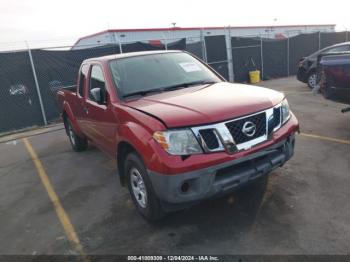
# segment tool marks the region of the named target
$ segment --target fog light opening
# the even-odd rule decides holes
[[[187,193],[189,191],[190,185],[188,182],[184,182],[181,186],[181,192],[183,193]]]

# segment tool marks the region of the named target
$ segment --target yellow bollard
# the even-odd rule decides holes
[[[254,84],[260,82],[260,71],[258,70],[254,70],[256,71],[250,71],[249,74],[250,79],[250,83]]]

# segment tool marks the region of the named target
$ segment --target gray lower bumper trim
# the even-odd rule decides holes
[[[290,136],[289,138],[278,143],[268,148],[245,157],[221,164],[190,172],[174,175],[167,175],[161,174],[148,170],[149,176],[152,182],[153,188],[160,199],[165,202],[176,204],[201,200],[220,193],[224,193],[232,190],[270,172],[274,169],[282,165],[291,158],[294,152],[294,136]],[[185,193],[181,191],[181,186],[187,182],[188,189]]]

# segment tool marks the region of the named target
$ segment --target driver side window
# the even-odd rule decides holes
[[[102,97],[103,101],[106,101],[106,90],[105,81],[102,69],[99,65],[93,65],[91,71],[90,79],[89,94],[89,99],[93,101],[95,101],[95,100],[91,93],[91,90],[95,88],[100,88],[101,90]]]

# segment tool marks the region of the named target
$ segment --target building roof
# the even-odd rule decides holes
[[[83,61],[89,62],[94,61],[98,61],[103,62],[111,60],[124,58],[131,57],[149,55],[155,54],[170,53],[175,53],[184,52],[180,50],[157,50],[153,51],[146,51],[132,52],[119,54],[115,54],[98,57],[92,58],[90,58]]]
[[[198,30],[217,30],[229,28],[232,29],[243,29],[264,28],[271,28],[269,27],[276,28],[298,27],[325,26],[334,26],[337,24],[312,24],[304,25],[306,24],[302,25],[276,25],[254,26],[237,26],[215,27],[180,27],[158,28],[154,28],[122,29],[110,29],[102,31],[79,38],[76,42],[75,45],[79,43],[81,40],[95,36],[107,33],[120,32],[140,32],[161,31],[177,31]]]

